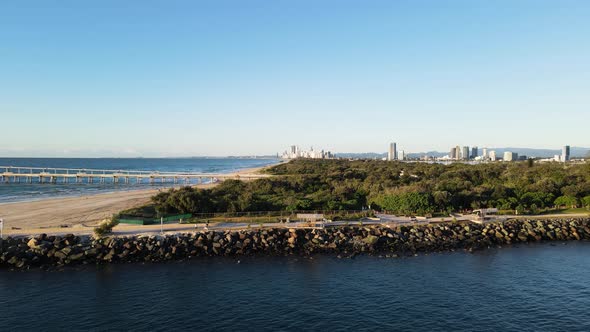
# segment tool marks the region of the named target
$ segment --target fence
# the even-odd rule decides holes
[[[143,225],[147,225],[156,224],[162,222],[178,221],[182,219],[188,219],[192,217],[192,214],[184,214],[180,215],[177,215],[160,218],[139,218],[135,217],[123,216],[118,219],[119,223],[128,224]]]
[[[193,222],[218,221],[225,221],[230,222],[234,221],[249,222],[274,222],[292,220],[297,220],[297,214],[323,214],[326,219],[336,220],[357,219],[372,216],[374,211],[370,210],[298,210],[296,211],[264,211],[242,212],[208,213],[203,213],[193,214],[191,220]]]
[[[181,219],[185,222],[190,223],[227,222],[267,223],[274,222],[281,222],[298,220],[297,214],[323,214],[325,218],[335,221],[344,220],[354,220],[374,216],[374,210],[297,210],[295,211],[263,211],[241,212],[205,213],[187,214],[168,216],[163,218],[164,222],[171,221],[177,221]],[[160,223],[160,218],[144,218],[136,216],[123,215],[118,218],[120,223],[142,225],[148,225]]]

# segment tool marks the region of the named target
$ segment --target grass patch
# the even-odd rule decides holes
[[[582,214],[587,213],[585,214],[590,214],[590,210],[586,208],[570,208],[568,209],[556,209],[543,211],[541,214],[565,214],[563,215],[572,214]]]
[[[213,218],[191,218],[183,221],[183,223],[189,224],[210,223],[217,223],[221,222],[230,223],[275,223],[280,221],[277,217],[215,217]]]

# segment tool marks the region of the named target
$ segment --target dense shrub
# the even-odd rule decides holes
[[[392,162],[369,160],[354,161],[344,160],[313,160],[299,159],[270,168],[267,172],[276,176],[249,182],[228,180],[211,189],[196,189],[188,187],[160,193],[151,199],[158,214],[186,213],[317,210],[360,210],[365,207],[395,211],[406,214],[425,214],[429,213],[467,210],[485,207],[496,207],[504,210],[535,211],[557,205],[574,206],[581,202],[587,203],[583,199],[590,194],[590,164],[566,165],[559,163],[492,163],[473,165],[458,163],[448,165],[421,163]]]
[[[101,237],[107,234],[112,233],[112,229],[117,225],[119,224],[118,219],[114,217],[113,218],[109,218],[104,220],[100,222],[98,226],[94,228],[94,232],[95,236],[100,237]]]

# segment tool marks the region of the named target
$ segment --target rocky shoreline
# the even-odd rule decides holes
[[[590,218],[574,219],[518,220],[483,225],[450,223],[431,225],[404,226],[393,228],[378,226],[352,227],[339,227],[320,229],[272,229],[214,232],[200,232],[160,236],[109,237],[97,239],[87,236],[66,235],[62,237],[42,235],[25,238],[7,238],[2,241],[0,255],[0,268],[8,269],[51,268],[73,265],[184,260],[196,257],[221,256],[235,257],[256,255],[279,256],[299,255],[307,256],[319,253],[325,253],[348,257],[360,254],[386,255],[390,257],[457,250],[477,250],[501,245],[547,241],[590,240]]]

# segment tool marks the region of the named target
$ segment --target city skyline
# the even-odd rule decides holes
[[[73,154],[69,152],[61,154],[50,155],[39,154],[35,155],[21,154],[25,151],[8,151],[0,150],[0,158],[201,158],[213,158],[218,157],[222,158],[229,157],[253,157],[258,156],[263,157],[280,156],[287,152],[284,148],[266,153],[221,154],[169,155],[147,154],[142,154],[131,152],[124,154],[111,153],[110,151],[98,151],[97,155],[87,154]],[[537,148],[528,146],[519,146],[515,145],[507,146],[486,146],[482,147],[474,146],[469,146],[472,156],[472,149],[477,147],[479,156],[483,155],[486,151],[490,152],[493,150],[525,150],[550,151],[558,152],[561,157],[564,145],[555,145],[544,147],[542,146]],[[396,150],[398,155],[403,152],[406,157],[408,154],[425,156],[433,153],[451,156],[453,151],[456,147],[452,147],[450,152],[446,149],[441,149],[427,148],[416,151],[405,149],[398,149],[396,143]],[[327,148],[317,150],[329,152],[335,156],[342,154],[346,155],[351,154],[374,154],[383,155],[386,160],[389,154],[388,149],[389,145],[384,149],[381,143],[382,150],[376,150],[353,151],[349,150],[337,151]],[[566,145],[574,149],[579,149],[590,153],[590,146],[582,146]],[[459,150],[459,155],[462,156],[463,152]],[[314,150],[313,145],[310,145],[310,149]],[[326,146],[317,143],[316,146]],[[464,146],[459,146],[463,151]],[[296,145],[299,149],[302,145]],[[555,155],[548,155],[545,157],[550,157]],[[289,145],[290,150],[293,146]],[[88,151],[80,151],[84,153]],[[461,159],[461,157],[455,157]]]
[[[1,3],[0,8],[0,37],[3,60],[0,64],[0,109],[4,126],[0,132],[0,155],[7,157],[140,157],[271,155],[297,141],[302,147],[320,144],[332,152],[380,152],[392,136],[404,143],[404,151],[444,151],[467,138],[479,146],[518,146],[530,148],[559,148],[563,145],[590,147],[587,134],[590,79],[590,47],[588,43],[590,3],[581,1],[548,1],[440,2],[372,1],[370,5],[356,1],[240,2],[127,2],[108,0],[94,6],[73,1],[50,5],[42,1]]]

